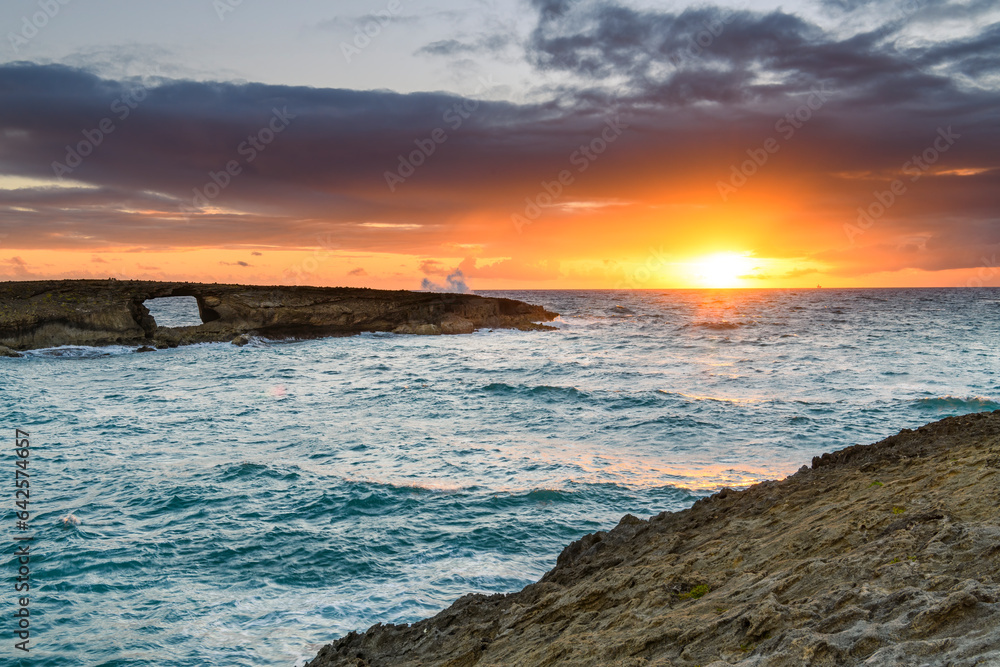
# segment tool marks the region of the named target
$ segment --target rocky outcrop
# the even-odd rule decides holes
[[[472,295],[343,288],[232,285],[105,280],[13,281],[0,284],[0,355],[15,355],[21,350],[68,345],[97,346],[115,344],[165,347],[191,343],[226,341],[246,342],[248,336],[311,338],[373,331],[419,334],[466,334],[481,328],[549,329],[538,322],[553,320],[557,314],[516,300]],[[147,299],[173,296],[194,296],[203,323],[199,326],[171,328],[159,327],[143,303]]]
[[[353,633],[323,648],[308,667],[507,666],[592,666],[783,667],[851,665],[1000,665],[1000,416],[1000,412],[950,418],[913,431],[906,430],[875,445],[852,447],[820,457],[786,480],[761,483],[742,491],[724,490],[679,513],[663,513],[644,521],[627,514],[613,530],[589,535],[565,548],[553,569],[539,581],[512,595],[466,595],[435,617],[410,625],[376,625],[363,634]]]

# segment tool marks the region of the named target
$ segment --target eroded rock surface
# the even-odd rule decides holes
[[[589,535],[565,548],[553,569],[539,581],[512,595],[467,595],[436,616],[408,626],[376,625],[363,634],[353,633],[323,648],[308,667],[503,666],[591,665],[596,666],[785,667],[850,665],[949,666],[1000,665],[1000,416],[1000,412],[950,418],[913,431],[906,430],[875,445],[852,447],[820,457],[786,480],[761,483],[742,491],[724,490],[679,513],[663,513],[645,521],[627,514],[614,530]]]
[[[65,345],[149,345],[164,347],[190,343],[238,340],[243,343],[249,335],[306,338],[376,331],[418,334],[447,334],[468,333],[481,328],[545,329],[541,323],[556,318],[556,314],[520,301],[472,295],[362,289],[355,288],[275,287],[141,281],[92,280],[0,282],[0,356],[16,356],[16,351]],[[147,299],[174,296],[195,296],[203,324],[199,326],[171,328],[158,326],[143,303]]]

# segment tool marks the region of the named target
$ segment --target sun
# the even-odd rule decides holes
[[[747,253],[723,252],[696,259],[690,265],[690,277],[693,283],[710,288],[731,288],[738,287],[744,284],[743,278],[754,271],[756,267],[754,260],[749,257]]]

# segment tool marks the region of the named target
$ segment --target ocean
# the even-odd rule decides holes
[[[896,290],[693,290],[481,292],[524,300],[561,313],[553,332],[481,331],[471,335],[426,337],[375,334],[307,341],[254,341],[251,345],[205,344],[140,354],[129,348],[58,348],[0,361],[0,387],[10,439],[5,474],[13,478],[15,427],[31,434],[32,651],[26,659],[14,655],[10,614],[4,613],[10,665],[170,667],[301,665],[338,636],[379,623],[406,623],[432,615],[468,592],[514,592],[549,571],[562,548],[584,534],[613,527],[626,512],[645,518],[664,510],[682,510],[713,490],[787,476],[822,453],[884,437],[950,415],[1000,409],[1000,288]],[[12,486],[4,503],[4,527],[15,525]],[[12,581],[12,540],[2,576]],[[10,585],[3,600],[8,611],[15,605]],[[165,308],[158,322],[181,316]]]

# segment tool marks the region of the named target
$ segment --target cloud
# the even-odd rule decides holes
[[[364,27],[373,24],[383,28],[393,23],[404,25],[414,25],[423,21],[427,17],[415,15],[387,14],[370,13],[361,15],[347,16],[340,16],[316,23],[315,28],[322,31],[335,31],[350,32],[358,28],[364,29]]]
[[[992,0],[979,0],[926,2],[925,0],[845,0],[820,0],[820,5],[836,14],[854,14],[870,15],[885,22],[891,21],[897,17],[902,16],[914,21],[924,22],[929,21],[972,19],[978,20],[982,16],[995,10],[997,4]]]
[[[542,262],[532,263],[508,258],[494,263],[478,266],[478,259],[469,257],[462,261],[459,265],[458,270],[464,276],[470,278],[526,280],[541,282],[552,280],[560,277],[561,273],[557,262]]]
[[[359,267],[352,270],[347,273],[348,276],[367,276],[368,274],[366,270],[361,267]]]
[[[0,66],[0,172],[52,179],[54,163],[67,164],[67,146],[83,146],[89,154],[67,175],[87,188],[0,190],[1,225],[15,231],[9,241],[24,247],[104,247],[117,244],[169,248],[273,241],[274,229],[281,226],[281,244],[314,247],[316,238],[333,233],[346,246],[391,246],[404,236],[386,233],[394,228],[431,245],[446,240],[449,231],[438,224],[442,207],[411,207],[411,199],[448,191],[448,198],[436,197],[454,213],[481,205],[486,197],[509,206],[510,179],[525,156],[517,145],[541,147],[534,138],[519,135],[546,111],[502,102],[479,102],[476,114],[463,118],[460,131],[451,131],[455,106],[467,103],[463,98],[440,93],[398,94],[382,91],[325,90],[268,85],[169,81],[149,89],[147,98],[125,118],[111,110],[113,102],[131,89],[128,82],[106,80],[70,67],[21,64]],[[415,141],[429,136],[438,128],[449,128],[449,143],[392,198],[384,174],[397,168],[400,154],[415,151]],[[267,129],[276,109],[295,116],[267,147],[247,159],[248,139]],[[514,142],[492,161],[507,184],[498,191],[489,186],[485,167],[468,168],[479,162],[484,151],[494,151],[512,130]],[[242,171],[219,190],[210,176],[234,160]],[[96,147],[87,146],[84,131],[91,134],[103,117],[115,127]],[[463,193],[454,191],[451,182],[474,184]],[[205,207],[195,192],[215,194]],[[569,118],[567,127],[583,124]]]
[[[19,256],[15,256],[2,261],[2,263],[12,266],[12,273],[13,277],[22,279],[34,277],[31,271],[29,271],[27,262]]]
[[[624,90],[621,98],[676,106],[705,102],[724,104],[760,103],[788,98],[822,82],[859,104],[893,104],[913,102],[945,104],[951,95],[963,95],[950,75],[954,72],[976,74],[979,67],[995,72],[1000,44],[995,38],[998,26],[988,26],[975,36],[925,41],[918,45],[896,41],[908,21],[887,18],[873,30],[846,35],[830,32],[802,17],[779,10],[764,13],[706,5],[677,12],[635,9],[611,2],[556,2],[533,0],[542,17],[530,38],[529,57],[540,69],[570,73],[594,84],[606,81]],[[942,3],[961,14],[964,6],[957,3]],[[921,59],[936,69],[913,66]],[[904,17],[912,20],[921,16],[918,10]]]
[[[256,251],[254,251],[250,253],[253,256],[262,256],[263,253]]]
[[[107,264],[108,262],[102,258],[97,256],[92,256],[90,261],[93,263],[98,263]]]
[[[472,41],[464,42],[452,39],[435,41],[419,49],[416,53],[418,55],[422,54],[436,56],[445,56],[449,57],[470,54],[480,54],[485,53],[498,54],[503,52],[516,43],[513,37],[508,33],[482,34]]]
[[[421,272],[428,276],[432,276],[437,275],[444,276],[451,272],[451,269],[447,268],[443,263],[437,260],[429,259],[421,261],[419,268]]]
[[[977,222],[967,221],[951,228],[916,234],[904,222],[897,219],[883,219],[877,221],[866,233],[857,237],[854,246],[817,253],[815,258],[834,267],[827,272],[841,276],[861,276],[884,271],[896,271],[911,268],[934,272],[956,269],[969,269],[1000,266],[1000,227],[994,222]]]
[[[231,262],[220,261],[219,264],[222,265],[233,266],[250,267],[250,264],[244,261],[240,260],[241,261]]]

